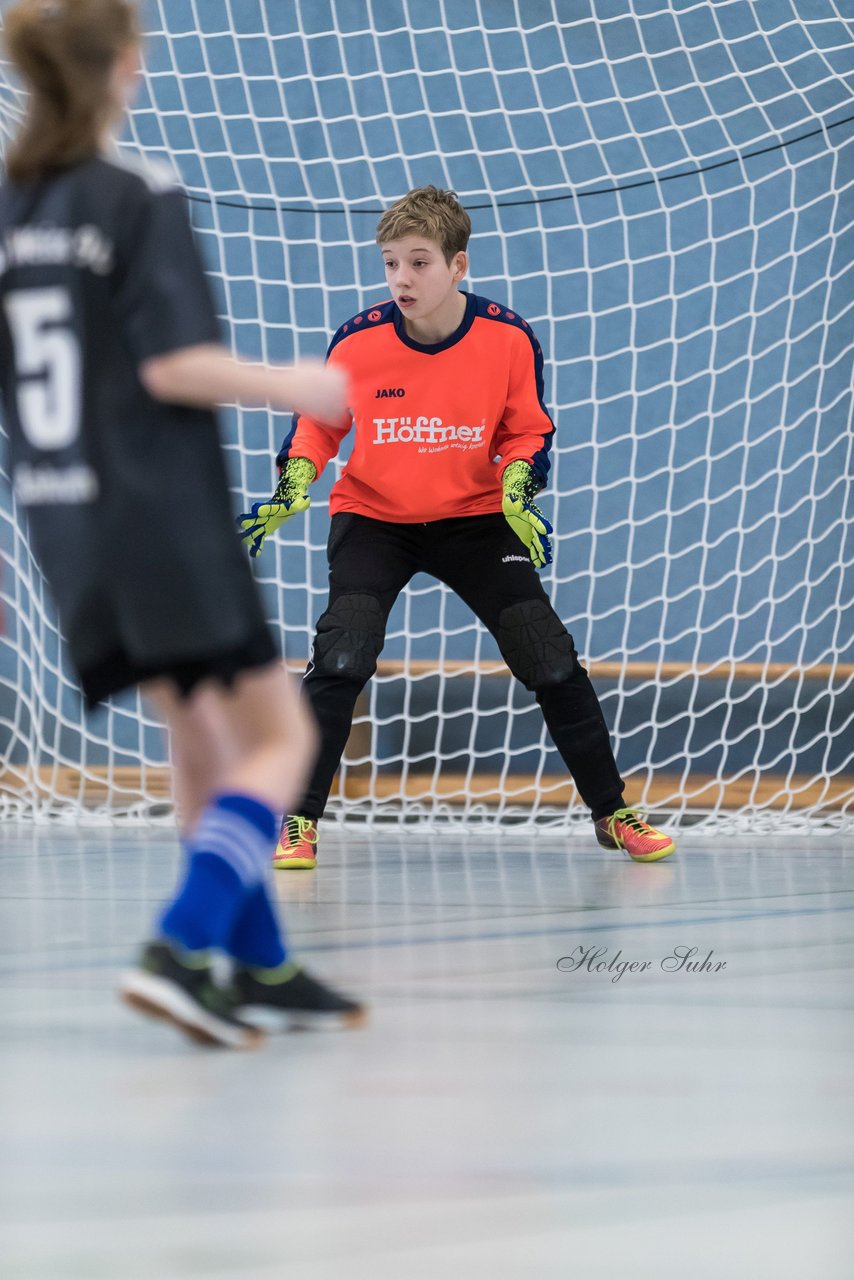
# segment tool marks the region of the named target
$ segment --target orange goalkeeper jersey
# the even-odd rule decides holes
[[[351,383],[351,415],[338,429],[296,414],[277,458],[280,467],[290,457],[308,457],[320,475],[352,427],[356,428],[351,455],[330,496],[330,513],[350,512],[398,523],[422,522],[501,511],[502,499],[500,475],[509,463],[521,459],[530,462],[544,485],[549,469],[549,454],[554,427],[543,402],[542,349],[526,321],[502,305],[468,293],[462,325],[443,342],[426,346],[408,336],[401,311],[392,300],[371,307],[340,326],[328,349],[327,363],[345,368]]]

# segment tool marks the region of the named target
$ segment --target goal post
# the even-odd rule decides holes
[[[555,560],[542,577],[598,687],[630,798],[675,822],[733,823],[771,830],[794,822],[854,826],[854,520],[851,501],[854,332],[854,23],[835,0],[677,4],[635,0],[590,4],[423,0],[215,0],[148,3],[145,82],[121,145],[171,163],[183,180],[228,340],[245,356],[275,360],[321,354],[339,323],[385,295],[374,230],[381,209],[413,185],[452,186],[473,217],[469,287],[525,316],[545,349],[546,398],[557,425],[551,481],[542,503],[555,529]],[[493,641],[443,586],[419,575],[394,607],[379,673],[362,698],[331,811],[344,817],[564,823],[582,814],[532,698],[503,671]],[[0,488],[6,634],[0,642],[0,816],[149,817],[168,811],[167,764],[159,728],[132,694],[86,718],[58,639],[55,617],[5,482]],[[341,462],[316,484],[309,513],[285,526],[255,565],[267,610],[289,664],[300,669],[325,598],[328,494]],[[271,492],[274,456],[288,423],[280,414],[226,409],[222,421],[237,510]],[[0,137],[14,131],[24,101],[7,64],[0,64]]]

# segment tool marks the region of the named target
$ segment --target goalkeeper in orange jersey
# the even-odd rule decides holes
[[[330,595],[317,627],[304,687],[321,732],[321,749],[310,782],[293,813],[285,816],[273,864],[280,868],[307,868],[317,863],[317,826],[348,738],[357,697],[376,669],[389,613],[400,592],[418,571],[436,577],[460,595],[495,638],[509,670],[535,695],[555,744],[591,812],[600,846],[625,850],[635,861],[655,861],[674,853],[674,842],[624,805],[623,789],[600,704],[568,633],[540,583],[536,570],[551,562],[550,525],[533,500],[546,481],[554,426],[543,401],[543,352],[528,323],[505,306],[458,289],[468,269],[470,219],[452,192],[427,187],[410,191],[383,214],[376,231],[391,296],[342,324],[328,348],[328,365],[346,370],[351,390],[351,414],[336,428],[297,414],[277,458],[281,477],[273,497],[239,518],[251,555],[258,555],[267,536],[310,504],[309,489],[355,426],[353,452],[331,494],[329,542]]]

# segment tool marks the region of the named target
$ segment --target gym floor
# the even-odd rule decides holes
[[[178,846],[169,829],[5,825],[0,834],[0,1256],[5,1280],[441,1280],[567,1280],[715,1280],[772,1275],[778,1280],[850,1280],[854,1270],[854,982],[854,838],[827,831],[779,837],[682,833],[676,857],[647,867],[598,849],[587,830],[485,833],[325,827],[317,871],[279,873],[275,882],[295,950],[312,969],[370,1002],[370,1023],[357,1031],[277,1034],[252,1054],[204,1050],[121,1006],[114,989],[178,874]]]

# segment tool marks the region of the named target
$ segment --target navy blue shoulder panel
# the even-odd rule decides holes
[[[550,455],[555,426],[544,400],[543,354],[541,346],[528,322],[509,308],[486,298],[475,296],[478,315],[495,322],[509,325],[522,331],[527,337],[532,348],[536,388],[539,405],[551,424],[551,432],[544,436],[542,448],[535,453],[532,460],[532,465],[541,482],[541,486],[545,487],[550,469]]]
[[[394,322],[395,304],[391,299],[369,307],[348,320],[336,331],[329,345],[327,352],[327,359],[335,347],[344,339],[356,333],[367,331],[377,326]]]
[[[391,299],[369,307],[351,318],[338,328],[328,346],[326,359],[341,341],[358,333],[368,331],[376,326],[394,322],[395,304]],[[284,439],[276,458],[276,465],[280,470],[290,455],[290,448],[299,420],[299,414],[293,413],[289,432]]]
[[[290,455],[290,447],[299,421],[300,415],[294,412],[291,418],[291,422],[290,427],[281,445],[275,461],[278,469],[281,470]]]

